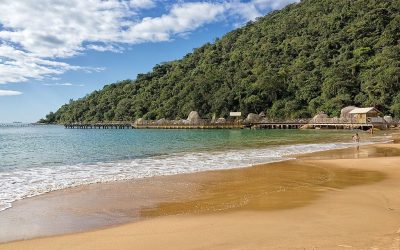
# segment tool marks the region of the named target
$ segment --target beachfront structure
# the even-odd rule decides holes
[[[335,117],[331,118],[326,114],[322,112],[319,113],[311,119],[304,119],[280,121],[265,118],[263,114],[257,114],[249,113],[246,119],[233,121],[222,118],[216,119],[215,114],[212,120],[202,119],[196,111],[191,111],[187,119],[167,120],[168,119],[151,120],[137,119],[134,123],[130,122],[118,122],[86,124],[78,123],[68,124],[64,124],[66,128],[80,128],[84,129],[93,128],[104,129],[113,128],[117,129],[132,128],[138,129],[142,128],[161,129],[236,129],[249,128],[256,129],[260,128],[269,129],[297,129],[301,128],[306,129],[319,129],[323,128],[330,129],[358,129],[367,130],[373,128],[385,129],[391,126],[397,126],[389,116],[385,119],[379,116],[382,113],[374,107],[361,108],[350,106],[342,109],[340,117]],[[230,112],[235,115],[239,115],[239,112]]]
[[[303,128],[317,128],[340,129],[358,129],[367,130],[373,128],[385,129],[394,124],[389,124],[385,119],[380,116],[381,112],[374,107],[370,107],[360,108],[353,106],[348,106],[341,110],[340,118],[336,117],[330,118],[325,114],[321,113],[315,116],[307,125],[303,126]]]
[[[373,107],[368,107],[364,108],[355,108],[348,113],[352,116],[353,123],[358,123],[373,124],[377,123],[381,124],[385,122],[383,118],[379,117],[380,111]]]
[[[340,118],[343,119],[350,119],[352,118],[352,114],[350,114],[351,111],[359,107],[353,106],[348,106],[341,109],[341,111]]]

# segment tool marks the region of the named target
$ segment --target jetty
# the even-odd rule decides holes
[[[330,118],[326,114],[322,112],[313,117],[309,122],[304,128],[319,129],[325,128],[326,129],[354,129],[367,130],[376,128],[379,129],[389,129],[387,128],[398,126],[398,122],[394,120],[391,116],[380,116],[382,113],[374,107],[359,108],[354,106],[349,106],[342,109],[341,112],[340,117],[336,117]]]
[[[25,123],[15,122],[13,123],[0,123],[0,127],[6,128],[10,127],[8,128],[19,127],[28,127],[36,124],[32,123]]]
[[[208,122],[191,124],[177,123],[172,123],[174,122],[169,123],[157,124],[156,121],[147,121],[140,124],[130,123],[97,123],[91,124],[93,123],[74,123],[64,124],[64,127],[68,129],[241,129],[245,127],[243,124],[234,122],[220,123],[217,124]]]
[[[311,120],[309,123],[305,124],[302,128],[307,129],[353,129],[368,130],[375,127],[376,128],[382,128],[384,124],[371,123],[373,122],[365,123],[360,123],[354,120],[348,120],[333,118],[326,118],[324,119],[320,119],[316,121]]]
[[[259,122],[245,123],[244,126],[245,128],[256,129],[299,129],[308,124],[308,121],[304,120],[299,120],[297,121],[273,121]]]
[[[352,120],[343,120],[332,118],[327,118],[316,121],[311,120],[293,121],[279,121],[255,122],[249,123],[241,121],[237,122],[213,123],[209,121],[200,123],[180,123],[172,122],[159,124],[157,121],[144,121],[140,124],[125,122],[127,123],[72,123],[64,124],[65,129],[242,129],[246,128],[251,129],[353,129],[368,130],[372,128],[386,129],[392,126],[397,126],[397,124],[393,124],[373,122],[362,123]]]
[[[199,114],[195,111],[191,111],[187,119],[171,120],[164,119],[154,120],[146,120],[142,118],[138,119],[133,122],[129,121],[86,123],[72,123],[64,124],[65,128],[70,129],[242,129],[246,128],[251,129],[353,129],[368,130],[377,128],[380,129],[386,129],[399,126],[399,122],[388,116],[380,117],[380,111],[373,107],[363,108],[359,108],[352,106],[342,108],[340,117],[330,117],[322,112],[310,119],[282,120],[267,119],[264,113],[257,114],[249,113],[246,119],[240,119],[241,112],[231,112],[231,116],[236,118],[227,120],[221,117],[217,119],[214,117],[210,120],[200,118]]]
[[[70,123],[64,124],[64,127],[68,129],[132,129],[134,128],[132,123],[130,122],[107,122],[105,123]]]

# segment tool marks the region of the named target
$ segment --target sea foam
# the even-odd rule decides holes
[[[278,146],[266,148],[233,150],[212,152],[191,152],[179,153],[134,159],[129,161],[109,162],[108,163],[100,162],[93,164],[83,164],[56,166],[36,167],[23,170],[14,170],[6,172],[0,172],[0,186],[2,189],[0,193],[0,211],[12,207],[12,203],[18,200],[38,195],[57,190],[88,184],[134,179],[156,176],[180,174],[185,173],[191,173],[203,171],[248,167],[256,164],[276,162],[291,159],[293,155],[321,151],[351,147],[356,145],[352,143],[328,143],[324,144],[305,144]]]

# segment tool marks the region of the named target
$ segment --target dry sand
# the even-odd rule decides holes
[[[146,220],[94,231],[18,241],[0,245],[0,249],[400,249],[400,147],[397,143],[364,147],[359,150],[351,149],[306,155],[297,160],[248,168],[183,175],[168,178],[163,183],[166,193],[161,190],[153,191],[161,198],[152,203],[142,207],[136,207],[135,213]],[[102,208],[104,201],[97,202],[95,197],[88,198],[96,209]],[[115,200],[130,198],[114,193]],[[87,190],[66,192],[87,195]],[[124,209],[129,210],[129,203],[121,202]],[[126,190],[130,184],[122,183],[114,185],[129,185],[122,188]],[[331,159],[333,154],[339,159]]]

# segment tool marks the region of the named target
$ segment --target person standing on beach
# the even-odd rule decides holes
[[[360,138],[357,132],[356,134],[352,136],[353,143],[354,142],[358,143],[357,144],[357,152],[359,149],[359,144]]]
[[[353,138],[353,142],[355,142],[359,143],[360,139],[359,135],[358,134],[357,132],[354,136],[353,134],[352,140]]]

